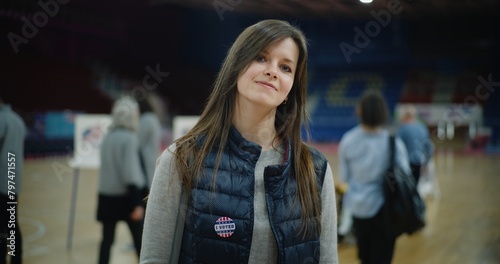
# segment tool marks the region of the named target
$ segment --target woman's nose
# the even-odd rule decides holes
[[[270,64],[269,64],[265,71],[265,75],[271,76],[273,78],[277,78],[277,66]]]

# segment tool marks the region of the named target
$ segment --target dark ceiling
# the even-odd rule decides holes
[[[226,50],[221,48],[236,30],[236,26],[217,20],[218,12],[223,12],[235,21],[237,16],[258,16],[289,19],[298,18],[312,18],[315,30],[336,30],[335,39],[354,40],[353,21],[373,20],[373,14],[395,9],[400,10],[398,17],[408,23],[406,29],[412,33],[411,42],[406,43],[413,57],[428,58],[438,57],[485,58],[489,61],[498,61],[498,48],[500,0],[375,0],[370,4],[364,4],[356,0],[66,0],[66,4],[60,5],[57,14],[50,18],[50,23],[26,44],[20,44],[19,56],[14,53],[11,44],[6,37],[0,43],[0,87],[13,63],[19,74],[23,75],[28,63],[33,69],[46,68],[45,63],[65,61],[69,64],[97,60],[129,77],[143,79],[145,66],[161,64],[162,70],[172,72],[171,76],[162,84],[166,87],[161,89],[173,100],[186,104],[185,109],[195,109],[203,104],[207,89],[213,81],[214,69],[200,63],[195,65],[190,61],[186,62],[182,47],[184,41],[192,39],[188,33],[198,29],[201,36],[210,35],[210,41],[199,47],[186,47],[218,64]],[[56,0],[0,0],[0,33],[5,37],[10,32],[22,34],[23,17],[30,17],[42,9],[40,3],[56,2]],[[327,49],[340,52],[337,42]],[[19,84],[20,77],[11,77],[12,83]],[[39,57],[40,64],[29,61]],[[179,86],[192,89],[168,89]],[[191,7],[197,11],[187,12]],[[384,52],[391,48],[386,45]],[[396,30],[396,22],[391,30]],[[377,48],[374,42],[371,48]],[[211,24],[206,21],[217,22]]]
[[[300,17],[354,18],[362,18],[371,16],[370,11],[388,10],[390,7],[404,10],[404,17],[414,19],[421,19],[431,16],[481,16],[499,13],[500,9],[500,1],[496,0],[375,0],[369,4],[364,4],[357,0],[216,0],[212,1],[202,0],[151,0],[150,3],[154,5],[165,4],[176,4],[189,7],[197,7],[242,12],[257,14],[275,14],[290,15]]]

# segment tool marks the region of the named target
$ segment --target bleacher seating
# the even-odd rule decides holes
[[[395,107],[398,103],[439,104],[457,104],[468,105],[473,103],[483,106],[484,126],[491,128],[492,132],[489,144],[496,146],[500,145],[500,121],[498,109],[500,102],[500,93],[491,92],[487,97],[476,94],[477,87],[481,84],[478,78],[482,75],[484,79],[488,79],[488,74],[483,74],[473,71],[467,71],[453,74],[447,73],[437,73],[431,70],[414,70],[409,71],[359,72],[339,72],[322,70],[313,74],[309,85],[309,110],[311,117],[310,131],[312,140],[318,142],[338,142],[346,131],[358,124],[358,120],[355,111],[355,105],[361,94],[367,89],[373,89],[380,90],[386,99],[391,117],[393,116]],[[488,90],[482,89],[479,94],[483,94]]]
[[[366,89],[380,90],[387,100],[389,111],[392,112],[401,95],[404,77],[401,71],[390,71],[388,72],[359,72],[337,73],[332,74],[323,72],[315,74],[311,81],[309,93],[310,97],[310,112],[312,121],[310,125],[311,136],[313,141],[320,142],[338,142],[344,133],[358,124],[358,119],[355,112],[355,107],[359,98]]]

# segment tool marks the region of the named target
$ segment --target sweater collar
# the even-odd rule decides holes
[[[243,159],[248,159],[253,161],[256,163],[262,151],[262,147],[256,143],[246,140],[237,129],[233,126],[231,126],[229,134],[228,146],[232,152],[236,154],[239,157]],[[289,159],[291,156],[291,149],[290,142],[287,137],[282,144],[284,144],[283,148],[285,150],[283,163],[281,165],[289,165]]]

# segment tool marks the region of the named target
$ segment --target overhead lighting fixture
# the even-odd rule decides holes
[[[358,0],[362,3],[363,3],[367,4],[372,2],[374,0]]]

